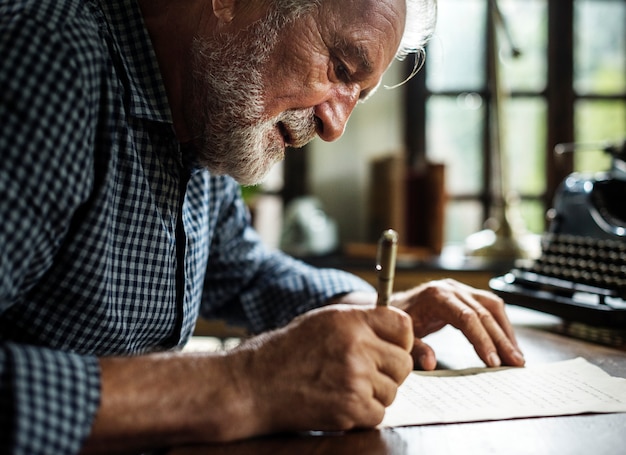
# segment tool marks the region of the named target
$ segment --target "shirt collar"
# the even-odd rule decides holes
[[[172,124],[172,117],[163,81],[152,43],[144,23],[142,14],[136,0],[99,0],[100,4],[113,37],[114,42],[118,49],[119,57],[128,77],[130,109],[132,115],[150,120]]]

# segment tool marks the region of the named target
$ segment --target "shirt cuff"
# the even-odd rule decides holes
[[[4,370],[0,387],[0,402],[11,403],[10,409],[0,410],[1,429],[10,429],[11,433],[9,453],[34,455],[39,454],[73,454],[78,453],[90,432],[100,400],[100,371],[97,358],[37,347],[8,343],[4,343],[0,349],[0,369]]]

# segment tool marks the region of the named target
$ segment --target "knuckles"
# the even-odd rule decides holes
[[[477,324],[479,320],[478,314],[472,309],[468,307],[464,307],[459,310],[458,319],[459,323],[463,326],[469,326]]]
[[[430,282],[425,285],[421,288],[421,293],[422,297],[429,301],[439,301],[443,300],[449,296],[451,292],[448,285],[444,286],[444,284],[449,280],[443,280],[437,281]]]
[[[373,427],[382,421],[385,410],[384,406],[371,397],[369,398],[357,395],[346,396],[341,407],[335,412],[331,414],[332,424],[337,430],[346,431],[358,428]]]

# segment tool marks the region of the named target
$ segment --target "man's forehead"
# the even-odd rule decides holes
[[[321,27],[326,33],[327,44],[343,55],[351,58],[366,72],[374,72],[375,60],[382,57],[378,52],[395,55],[404,29],[405,13],[405,0],[324,0],[321,5],[320,15]]]

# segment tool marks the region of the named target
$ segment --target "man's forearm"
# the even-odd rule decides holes
[[[90,437],[86,442],[83,453],[110,453],[114,451],[132,451],[194,442],[231,440],[254,434],[253,414],[250,409],[252,401],[238,386],[237,379],[232,371],[233,357],[220,354],[192,354],[172,353],[125,358],[105,358],[100,360],[102,381],[101,402]]]
[[[375,295],[346,294],[341,300],[352,305],[335,305],[312,311],[296,318],[289,325],[247,340],[236,348],[222,354],[159,354],[130,358],[107,358],[101,360],[102,396],[91,435],[85,446],[85,453],[129,452],[190,443],[230,441],[275,432],[317,430],[336,431],[372,427],[380,423],[399,386],[409,373],[413,365],[409,352],[414,341],[409,315],[397,309],[374,307]]]

